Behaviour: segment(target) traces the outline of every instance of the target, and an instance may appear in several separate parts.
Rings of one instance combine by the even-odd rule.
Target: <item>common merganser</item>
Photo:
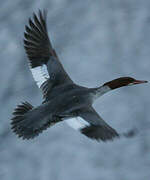
[[[98,98],[104,94],[114,89],[119,88],[125,86],[135,85],[136,84],[147,83],[147,81],[137,80],[131,77],[122,77],[108,82],[99,87],[95,88],[88,88],[80,86],[74,83],[68,75],[61,64],[57,55],[50,42],[48,35],[46,20],[46,12],[39,10],[38,16],[33,12],[33,20],[29,19],[29,25],[24,27],[26,31],[24,34],[24,45],[29,61],[29,66],[33,76],[38,86],[42,91],[44,100],[41,105],[37,107],[33,107],[29,102],[25,102],[17,106],[13,113],[13,117],[11,122],[12,130],[20,137],[24,139],[31,139],[37,136],[44,130],[58,122],[65,121],[69,125],[83,134],[92,139],[104,141],[111,140],[121,135],[117,131],[108,125],[99,115],[92,106],[93,102]]]

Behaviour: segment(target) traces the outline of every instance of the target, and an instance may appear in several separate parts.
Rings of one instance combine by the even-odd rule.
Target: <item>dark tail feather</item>
[[[13,118],[10,120],[12,120],[11,123],[11,128],[15,134],[16,133],[19,136],[17,137],[27,138],[27,136],[25,136],[25,134],[23,126],[20,125],[20,123],[24,121],[25,117],[24,116],[25,114],[33,109],[33,106],[27,102],[23,102],[22,104],[17,106],[14,111],[13,114]],[[28,138],[30,138],[29,135]]]
[[[50,117],[50,113],[49,113],[45,110],[45,106],[42,105],[36,108],[35,108],[30,104],[27,102],[25,102],[20,105],[17,106],[13,113],[13,117],[11,123],[11,129],[12,129],[14,133],[18,135],[18,137],[22,137],[24,139],[33,139],[34,137],[39,135],[42,131],[46,129],[50,126],[55,124],[58,120],[57,118],[55,119]]]
[[[33,109],[33,106],[27,102],[23,102],[22,104],[17,106],[14,111],[13,114],[14,117],[10,120],[12,120],[11,125],[12,123],[12,130],[14,128],[16,124],[23,120],[23,115],[27,113],[29,111]]]

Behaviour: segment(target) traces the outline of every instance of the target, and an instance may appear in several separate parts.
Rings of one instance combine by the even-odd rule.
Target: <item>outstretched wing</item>
[[[101,140],[103,141],[112,140],[117,137],[119,137],[119,135],[116,131],[116,130],[109,126],[97,113],[92,107],[89,107],[82,110],[78,113],[79,117],[78,116],[76,120],[75,118],[66,120],[68,124],[74,128],[74,129],[78,130],[83,134],[92,139],[95,139],[99,141]]]
[[[45,11],[41,12],[40,9],[38,15],[34,14],[33,15],[33,19],[32,21],[29,17],[29,25],[25,27],[26,31],[24,34],[25,39],[24,40],[24,45],[29,61],[30,68],[33,76],[39,88],[41,88],[43,93],[44,99],[50,91],[55,87],[61,85],[65,83],[73,83],[69,76],[68,76],[59,60],[57,55],[55,51],[52,47],[51,43],[48,36],[46,21],[46,13]]]

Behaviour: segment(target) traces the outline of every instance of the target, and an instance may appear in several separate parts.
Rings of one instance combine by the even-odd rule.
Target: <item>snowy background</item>
[[[140,128],[142,132],[134,138],[130,139],[122,139],[106,143],[99,143],[92,141],[70,128],[65,123],[59,124],[47,130],[37,138],[31,141],[24,141],[16,137],[10,129],[10,123],[11,113],[18,103],[26,100],[35,106],[40,104],[42,96],[33,79],[27,65],[26,56],[23,46],[23,38],[24,26],[27,22],[33,11],[37,12],[39,8],[48,10],[48,24],[49,34],[62,63],[69,74],[75,82],[83,86],[94,87],[121,76],[131,76],[143,80],[150,80],[150,0],[88,0],[84,1],[78,0],[41,0],[37,1],[33,0],[1,0],[0,23],[0,112],[0,179],[3,180],[150,180],[150,132],[145,131],[145,127],[150,126],[150,97],[149,99],[150,88],[150,84],[122,88],[107,94],[97,101],[94,106],[104,119],[119,132],[123,132],[134,127]]]

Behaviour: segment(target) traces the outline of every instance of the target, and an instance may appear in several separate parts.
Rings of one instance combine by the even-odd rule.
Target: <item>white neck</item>
[[[101,86],[97,88],[95,88],[96,92],[95,90],[94,100],[95,100],[100,97],[104,94],[112,90],[109,86],[105,85],[106,86]]]

